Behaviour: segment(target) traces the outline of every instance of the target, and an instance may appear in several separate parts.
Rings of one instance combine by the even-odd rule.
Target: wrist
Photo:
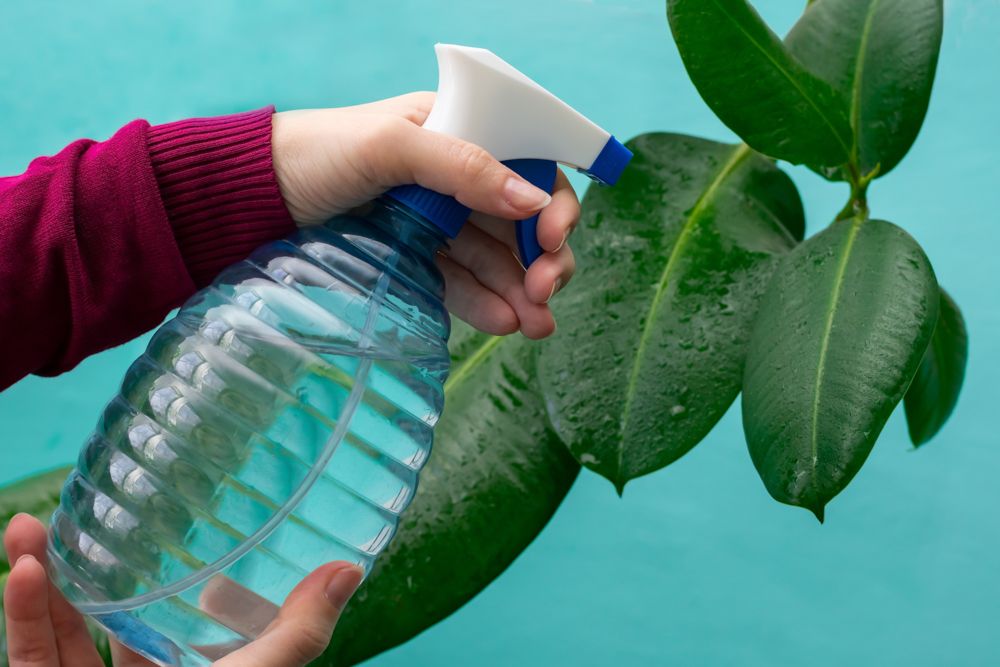
[[[271,145],[273,168],[278,189],[290,215],[297,224],[309,223],[302,208],[295,203],[301,200],[297,185],[297,180],[294,176],[294,165],[301,161],[294,112],[277,112],[272,116],[271,135]]]
[[[147,142],[163,205],[189,273],[199,286],[206,284],[223,268],[243,258],[261,244],[287,234],[295,228],[279,189],[272,161],[271,144],[273,106],[259,110],[222,117],[189,119],[149,128]]]

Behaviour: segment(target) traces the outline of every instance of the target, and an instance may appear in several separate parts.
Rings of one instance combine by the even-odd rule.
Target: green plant
[[[565,334],[546,346],[539,373],[556,428],[579,461],[622,488],[629,480],[668,465],[701,441],[741,392],[744,428],[751,458],[772,497],[809,509],[822,521],[825,506],[856,475],[896,405],[904,398],[914,445],[922,445],[940,429],[957,402],[968,348],[960,310],[940,288],[927,257],[914,239],[892,223],[870,218],[868,188],[898,164],[917,136],[929,102],[942,33],[942,0],[814,0],[784,41],[775,35],[746,0],[667,0],[668,19],[688,73],[708,106],[747,143],[731,147],[691,137],[650,133],[630,141],[636,160],[615,189],[591,189],[584,200],[578,281],[556,305]],[[802,208],[795,188],[772,160],[804,164],[831,181],[847,182],[849,201],[828,228],[802,242]]]
[[[616,188],[587,190],[576,248],[581,267],[574,286],[555,301],[561,334],[541,347],[519,338],[490,338],[458,325],[451,341],[454,367],[446,389],[448,407],[437,431],[435,448],[399,533],[344,616],[321,665],[350,665],[407,640],[459,608],[499,575],[539,533],[572,485],[581,464],[610,479],[621,493],[627,481],[669,465],[703,440],[741,392],[745,433],[752,460],[771,495],[783,502],[808,508],[822,519],[825,506],[856,475],[895,406],[904,400],[911,438],[918,447],[936,435],[954,408],[963,379],[968,342],[961,312],[939,286],[928,259],[915,240],[892,223],[870,218],[868,188],[899,164],[918,134],[930,97],[942,32],[942,0],[813,0],[785,41],[776,37],[746,0],[667,0],[668,20],[690,77],[709,106],[746,143],[731,145],[677,134],[651,133],[630,140],[635,159]],[[844,209],[824,230],[804,241],[805,221],[799,193],[775,160],[807,165],[827,180],[846,183],[850,193]],[[24,488],[46,500],[32,511],[47,515],[53,506],[62,475],[52,475],[6,490],[0,508],[25,507]]]

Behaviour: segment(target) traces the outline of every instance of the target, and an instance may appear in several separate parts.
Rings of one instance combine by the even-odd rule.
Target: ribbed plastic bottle
[[[348,560],[368,569],[393,536],[400,515],[415,495],[418,473],[430,455],[434,426],[443,408],[443,384],[447,376],[449,319],[443,304],[444,284],[434,262],[435,253],[459,232],[470,211],[453,199],[415,186],[403,186],[377,199],[363,216],[345,215],[265,246],[221,274],[154,334],[145,353],[128,369],[118,395],[108,404],[66,484],[49,530],[49,575],[69,600],[132,649],[163,666],[206,665],[253,640],[272,621],[286,595],[309,572],[327,561]],[[439,95],[425,127],[477,143],[537,185],[552,191],[557,161],[574,166],[601,182],[614,183],[632,155],[615,139],[487,50],[438,44]],[[532,219],[517,223],[522,262],[529,265],[540,253]]]

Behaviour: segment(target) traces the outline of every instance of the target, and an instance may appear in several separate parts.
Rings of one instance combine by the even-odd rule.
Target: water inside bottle
[[[401,278],[386,262],[337,250],[338,242],[322,236],[316,243],[274,244],[200,294],[154,336],[145,355],[135,362],[82,453],[51,524],[50,555],[54,578],[75,603],[133,649],[164,665],[206,665],[256,637],[274,617],[282,601],[302,578],[325,561],[346,560],[368,569],[394,533],[399,515],[415,494],[417,474],[429,455],[434,424],[443,406],[441,386],[447,371],[447,322],[439,301]]]

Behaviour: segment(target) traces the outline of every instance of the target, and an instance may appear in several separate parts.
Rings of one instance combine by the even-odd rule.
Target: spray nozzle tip
[[[578,170],[595,180],[606,185],[614,185],[618,180],[633,156],[632,152],[623,144],[611,135],[593,163],[589,168]]]

